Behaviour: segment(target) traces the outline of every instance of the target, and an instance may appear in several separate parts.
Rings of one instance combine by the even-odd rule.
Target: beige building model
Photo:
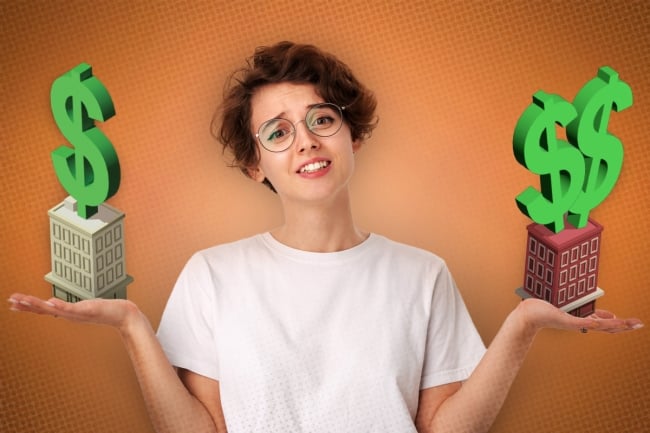
[[[97,213],[85,220],[76,214],[76,200],[69,197],[48,212],[50,220],[51,258],[52,271],[44,278],[53,285],[53,296],[69,302],[76,302],[82,300],[96,298],[117,299],[126,299],[126,286],[134,280],[126,272],[123,223],[124,213],[106,204],[100,204]]]

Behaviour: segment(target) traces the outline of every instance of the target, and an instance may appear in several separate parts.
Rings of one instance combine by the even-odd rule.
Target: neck
[[[369,236],[357,228],[354,223],[348,194],[345,194],[333,203],[291,203],[284,202],[285,223],[271,232],[275,239],[288,246],[305,251],[318,252],[331,252],[340,251],[354,247],[364,241]]]

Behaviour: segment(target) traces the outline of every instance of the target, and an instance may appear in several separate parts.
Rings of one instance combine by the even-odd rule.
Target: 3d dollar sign
[[[610,193],[620,174],[623,158],[623,148],[619,139],[607,132],[611,110],[620,111],[632,106],[632,93],[630,87],[619,79],[618,73],[608,66],[599,69],[596,77],[583,86],[572,104],[557,95],[551,95],[541,91],[534,94],[532,103],[524,112],[517,123],[513,136],[513,149],[517,161],[534,173],[540,175],[540,192],[530,186],[515,198],[520,210],[535,222],[527,226],[526,254],[523,285],[514,292],[523,299],[532,297],[545,300],[571,314],[584,317],[594,313],[596,300],[604,295],[604,290],[598,286],[598,274],[603,226],[589,217],[590,212]],[[558,126],[566,128],[567,141],[559,139],[556,133]]]
[[[77,202],[77,212],[80,217],[87,219],[97,212],[98,206],[117,192],[120,182],[120,168],[117,155],[110,141],[95,125],[94,120],[105,121],[116,113],[110,96],[101,82],[93,76],[91,66],[86,63],[82,63],[55,80],[51,88],[51,108],[56,124],[68,141],[73,144],[74,148],[63,146],[56,149],[51,155],[57,177],[65,189]]]
[[[96,298],[127,299],[127,286],[134,280],[126,271],[124,213],[104,202],[118,191],[121,173],[117,155],[110,141],[95,125],[95,120],[104,121],[116,114],[109,94],[103,84],[93,76],[90,65],[82,63],[54,80],[50,91],[52,112],[57,126],[73,147],[62,146],[53,151],[51,155],[57,177],[70,196],[48,211],[50,222],[51,272],[45,275],[45,280],[52,284],[52,296],[71,302]]]
[[[631,89],[627,84],[619,80],[618,73],[609,67],[601,67],[596,78],[588,82],[578,93],[573,104],[579,113],[578,117],[567,126],[567,136],[571,143],[584,154],[586,171],[582,192],[569,210],[568,221],[578,229],[586,226],[590,211],[602,202],[612,190],[619,176],[622,167],[623,157],[623,148],[620,140],[607,132],[610,114],[612,109],[618,112],[630,107],[633,101]]]
[[[516,197],[517,205],[523,213],[538,223],[543,224],[556,233],[564,229],[564,216],[580,193],[584,177],[584,161],[582,155],[566,141],[560,139],[556,136],[555,125],[566,126],[577,116],[575,108],[560,96],[547,94],[539,90],[533,97],[534,102],[524,112],[515,128],[513,143],[515,156],[518,161],[532,172],[541,175],[541,193],[530,187]]]

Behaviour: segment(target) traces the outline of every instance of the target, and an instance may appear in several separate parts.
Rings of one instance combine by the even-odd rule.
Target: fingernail
[[[21,304],[27,306],[31,306],[31,304],[29,302],[22,300],[18,302]]]
[[[634,325],[633,324],[632,329],[636,330],[644,327],[644,324],[643,323],[639,323]]]
[[[11,304],[15,304],[19,302],[16,299],[12,298],[8,298],[8,302],[13,303]]]
[[[45,304],[51,307],[55,307],[55,304],[49,301],[45,301]]]

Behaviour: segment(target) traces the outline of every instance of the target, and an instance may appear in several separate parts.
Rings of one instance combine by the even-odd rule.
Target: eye
[[[325,129],[330,127],[338,122],[338,116],[336,112],[331,108],[326,106],[327,107],[316,107],[309,113],[307,121],[309,128],[313,130],[316,129]]]
[[[289,134],[289,131],[288,131],[284,129],[278,129],[271,132],[267,139],[267,141],[279,141],[287,135]]]
[[[325,126],[332,124],[334,121],[333,117],[324,115],[314,119],[314,125]]]
[[[267,143],[279,143],[285,140],[291,135],[293,131],[293,127],[288,121],[281,119],[273,119],[263,124],[258,135]]]

